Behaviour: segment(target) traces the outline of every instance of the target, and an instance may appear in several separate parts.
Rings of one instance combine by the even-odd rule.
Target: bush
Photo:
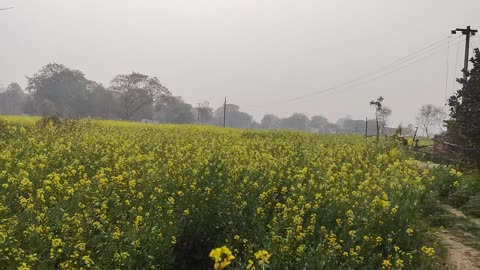
[[[466,214],[470,215],[474,217],[480,218],[480,195],[476,195],[476,196],[471,197],[460,209]]]
[[[440,198],[443,202],[460,209],[465,213],[476,217],[480,217],[480,174],[476,171],[471,171],[464,174],[452,168],[446,167],[438,167],[432,170],[432,174],[436,177],[433,185],[434,189],[438,194]]]

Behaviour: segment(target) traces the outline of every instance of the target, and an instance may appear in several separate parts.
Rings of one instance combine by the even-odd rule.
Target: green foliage
[[[469,198],[469,200],[463,205],[462,205],[460,209],[465,213],[472,216],[476,217],[480,217],[480,196],[478,192],[476,192],[478,193]]]
[[[448,132],[451,139],[465,147],[464,152],[475,161],[480,169],[480,84],[480,50],[476,48],[474,57],[470,60],[473,64],[473,68],[468,73],[468,78],[466,82],[464,79],[457,79],[463,85],[462,89],[458,90],[456,94],[449,99],[449,103],[451,111],[451,120],[447,122]]]
[[[434,189],[438,194],[441,200],[446,203],[461,210],[466,214],[476,217],[480,217],[480,174],[476,171],[469,172],[464,174],[458,172],[453,169],[442,167],[438,167],[432,170],[432,174],[435,176]]]
[[[121,95],[124,118],[128,120],[135,119],[139,120],[143,117],[137,115],[141,113],[148,118],[152,118],[151,114],[154,105],[166,97],[170,97],[171,93],[168,88],[162,85],[157,77],[150,77],[146,75],[135,72],[129,74],[119,75],[112,79],[110,89],[115,92]]]
[[[60,64],[51,63],[41,68],[39,72],[28,78],[28,85],[26,89],[34,98],[35,112],[41,115],[47,115],[58,114],[71,117],[86,116],[88,113],[88,89],[91,82],[86,79],[83,73],[77,70],[70,69]]]

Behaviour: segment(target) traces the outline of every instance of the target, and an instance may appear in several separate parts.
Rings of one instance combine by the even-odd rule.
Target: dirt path
[[[447,269],[470,270],[476,270],[480,269],[480,251],[471,247],[464,245],[461,237],[456,236],[451,232],[447,230],[442,229],[439,234],[439,239],[442,244],[447,250]],[[442,205],[446,210],[453,215],[458,218],[467,218],[465,214],[461,210],[453,208],[447,205]]]
[[[467,246],[463,244],[461,239],[451,234],[446,230],[442,230],[439,234],[439,239],[443,245],[444,245],[448,252],[446,260],[447,260],[447,269],[470,270],[480,270],[480,251]]]
[[[457,209],[456,209],[444,204],[445,205],[442,205],[447,211],[451,213],[457,217],[466,218],[465,214],[461,211]]]
[[[448,212],[456,216],[457,217],[463,218],[467,218],[471,221],[480,226],[480,220],[479,218],[475,218],[467,217],[461,210],[453,208],[447,205],[442,205]]]

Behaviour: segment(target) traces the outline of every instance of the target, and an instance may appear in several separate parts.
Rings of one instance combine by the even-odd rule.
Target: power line
[[[290,99],[289,101],[294,101],[302,99],[324,93],[343,87],[347,86],[351,84],[373,76],[412,60],[428,53],[446,45],[450,40],[451,35],[421,49],[406,56],[400,58],[393,62],[389,64],[376,69],[374,71],[366,73],[360,76],[342,83],[333,86],[322,90],[313,92],[305,95]],[[456,38],[452,41],[454,41],[460,38]]]
[[[450,35],[449,37],[444,38],[429,45],[421,49],[406,56],[400,58],[389,64],[376,69],[373,71],[364,74],[355,78],[322,90],[313,92],[309,94],[304,95],[294,98],[288,100],[290,101],[294,101],[302,99],[324,93],[338,88],[343,87],[356,82],[375,75],[382,72],[393,68],[396,66],[400,65],[425,54],[430,52],[447,44],[446,40],[450,41]],[[455,38],[454,41],[460,38]]]
[[[445,41],[446,39],[448,44],[450,41],[451,35],[446,38],[444,38],[441,40],[437,42],[433,43],[422,49],[408,55],[397,60],[390,64],[380,68],[378,70],[388,69],[390,67],[403,62],[408,61],[408,58],[410,58],[419,53],[443,42],[443,44],[438,45],[441,46],[445,45],[444,41]]]
[[[372,76],[399,65],[409,61],[445,45],[448,44],[444,41],[450,38],[449,36],[431,44],[415,52],[401,58],[389,64],[376,69],[374,71],[366,73],[360,76],[337,85],[318,91],[313,92],[305,95],[290,99],[289,101],[294,101],[302,99],[324,93],[338,88],[343,87],[356,82]],[[455,40],[459,38],[453,39]]]
[[[414,64],[430,57],[438,54],[445,51],[445,49],[443,50],[439,50],[433,53],[427,55],[421,58],[418,58],[411,62],[405,65],[397,67],[397,68],[388,72],[382,74],[376,77],[371,78],[365,81],[360,82],[349,86],[349,88],[352,88],[377,80],[386,76],[393,73],[406,68],[413,64]],[[455,45],[463,43],[463,41],[461,41],[456,44]]]
[[[455,63],[455,67],[453,75],[453,80],[452,91],[452,95],[455,91],[456,79],[456,74],[455,72],[457,71],[458,65],[459,52],[460,46],[461,43],[460,42],[457,46],[457,50]]]
[[[478,41],[475,35],[472,39],[474,43],[476,48],[480,48]]]
[[[450,38],[447,47],[448,45],[448,47],[446,55],[446,66],[445,83],[445,105],[447,105],[447,99],[448,85],[449,69],[449,65],[450,47]]]

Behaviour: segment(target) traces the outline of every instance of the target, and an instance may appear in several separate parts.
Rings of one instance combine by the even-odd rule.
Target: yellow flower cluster
[[[209,247],[219,247],[210,253],[215,268],[328,269],[402,268],[413,269],[435,254],[422,239],[418,213],[420,200],[433,180],[428,171],[419,169],[415,160],[411,159],[393,142],[377,143],[359,136],[306,134],[297,132],[251,131],[198,126],[158,125],[114,121],[80,120],[57,125],[35,125],[36,118],[13,117],[0,126],[0,257],[6,269],[54,269],[166,269],[181,264],[192,269],[199,259],[202,265],[210,264]]]
[[[433,247],[431,247],[423,246],[421,249],[421,250],[425,255],[430,257],[435,255],[435,251]]]
[[[231,263],[235,258],[230,250],[226,246],[222,246],[222,247],[214,249],[210,252],[209,257],[215,262],[214,267],[215,270],[221,270],[231,264]]]
[[[269,260],[271,256],[266,250],[260,250],[254,254],[257,260],[261,265],[268,264],[269,264]]]

